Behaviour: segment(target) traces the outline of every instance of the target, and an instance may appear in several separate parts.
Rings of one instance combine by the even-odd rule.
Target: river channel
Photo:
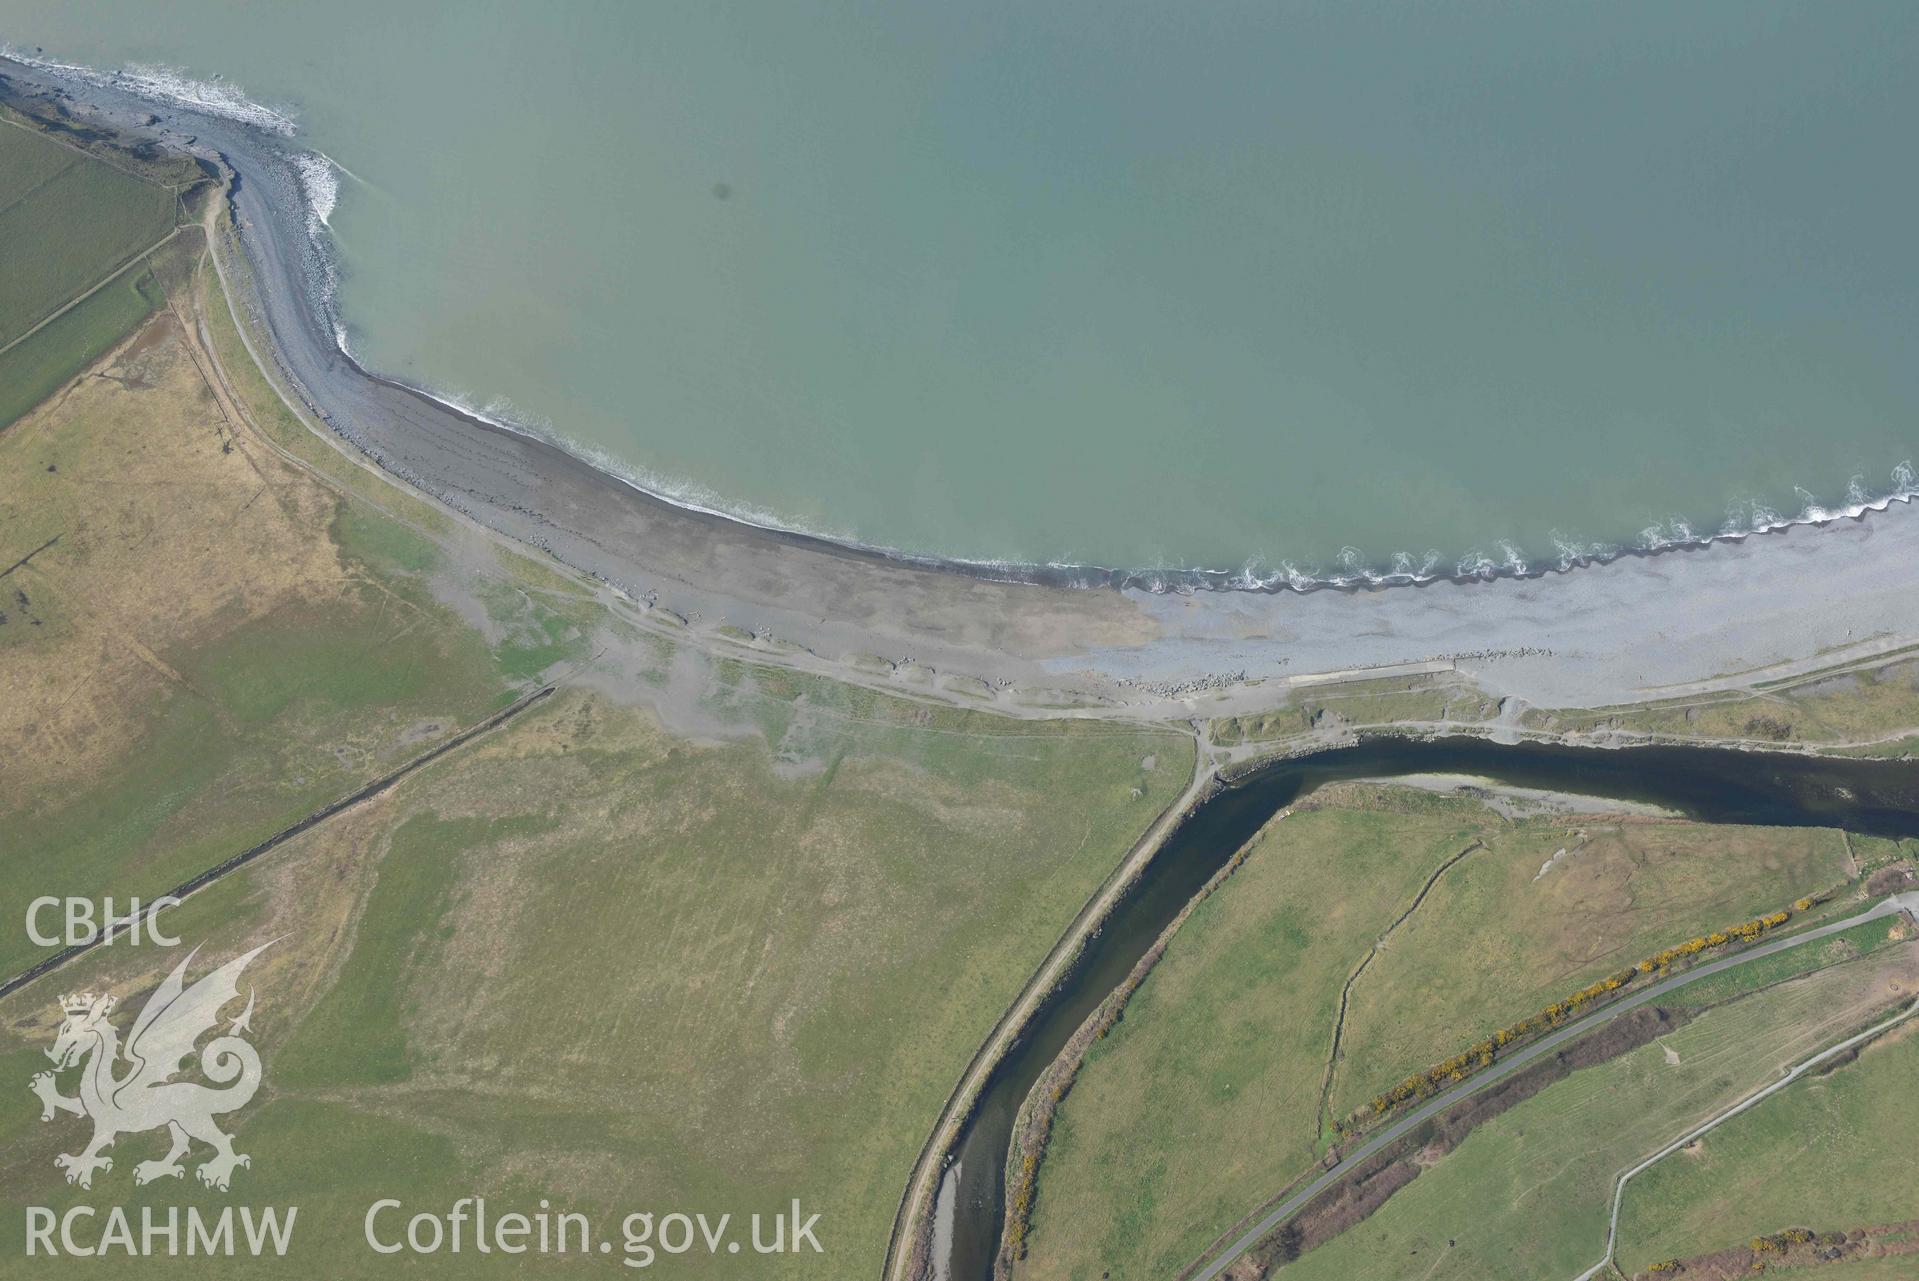
[[[957,1178],[949,1168],[939,1194],[954,1205],[950,1247],[933,1272],[954,1281],[988,1281],[1003,1224],[1004,1168],[1015,1115],[1034,1082],[1090,1012],[1121,982],[1170,921],[1225,861],[1279,811],[1329,782],[1435,773],[1471,775],[1506,785],[1653,804],[1710,823],[1837,827],[1863,834],[1897,837],[1919,836],[1919,763],[1696,748],[1588,749],[1535,744],[1499,745],[1477,739],[1451,738],[1426,741],[1383,740],[1282,760],[1240,777],[1199,805],[1169,838],[990,1076],[956,1148]]]

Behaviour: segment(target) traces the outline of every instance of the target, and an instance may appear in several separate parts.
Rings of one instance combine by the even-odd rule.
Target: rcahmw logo
[[[239,996],[238,978],[267,944],[235,958],[188,986],[184,978],[199,949],[177,965],[144,1004],[122,1042],[111,1018],[116,1002],[111,995],[80,994],[61,997],[62,1023],[48,1055],[55,1067],[34,1076],[29,1087],[41,1101],[43,1122],[63,1113],[90,1119],[94,1132],[82,1149],[53,1159],[68,1183],[87,1189],[115,1163],[103,1153],[122,1136],[165,1128],[170,1144],[163,1156],[134,1164],[134,1184],[184,1176],[183,1160],[197,1141],[213,1151],[194,1171],[199,1182],[213,1190],[228,1191],[237,1169],[251,1167],[251,1157],[235,1151],[231,1137],[214,1120],[243,1108],[258,1090],[263,1072],[257,1051],[241,1034],[248,1033],[256,995],[250,988],[244,1010],[218,1035],[200,1045],[201,1036],[217,1027],[222,1009]],[[298,1208],[238,1209],[242,1233],[235,1234],[233,1206],[209,1217],[197,1207],[143,1207],[137,1233],[124,1208],[78,1205],[58,1215],[48,1207],[27,1207],[27,1253],[89,1255],[110,1253],[233,1254],[237,1245],[252,1254],[286,1252]],[[213,1084],[173,1079],[196,1055],[199,1069]],[[76,1095],[61,1094],[58,1075],[79,1068]]]

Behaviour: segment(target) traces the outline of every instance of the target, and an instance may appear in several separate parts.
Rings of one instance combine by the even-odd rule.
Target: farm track
[[[359,789],[324,806],[264,840],[181,883],[162,896],[180,901],[273,851],[286,842],[385,791],[434,762],[483,735],[503,725],[553,694],[559,687],[558,682],[546,684]],[[112,922],[91,941],[68,946],[0,984],[0,999],[13,993],[84,954],[111,941],[118,933],[114,927],[132,924],[130,918]],[[152,920],[159,913],[151,909],[134,919]]]
[[[1332,1041],[1322,1085],[1319,1109],[1319,1127],[1323,1134],[1334,1088],[1351,993],[1359,978],[1383,949],[1394,932],[1416,912],[1447,871],[1474,852],[1485,848],[1483,841],[1475,839],[1465,847],[1444,861],[1429,877],[1408,906],[1373,943],[1366,955],[1351,972],[1342,988]]]
[[[1202,1263],[1181,1274],[1184,1281],[1212,1281],[1265,1236],[1353,1172],[1363,1162],[1451,1106],[1499,1082],[1521,1068],[1624,1013],[1655,1000],[1688,983],[1902,911],[1919,911],[1919,892],[1891,896],[1852,917],[1761,944],[1733,956],[1710,962],[1665,980],[1565,1026],[1440,1094],[1381,1130],[1344,1157],[1339,1163],[1285,1198],[1223,1246],[1209,1249]]]
[[[1589,1281],[1614,1266],[1620,1213],[1627,1183],[1635,1176],[1714,1129],[1783,1090],[1823,1063],[1876,1038],[1919,1012],[1918,999],[1885,1020],[1811,1056],[1794,1066],[1779,1078],[1711,1117],[1641,1162],[1616,1176],[1610,1214],[1605,1257],[1578,1277],[1576,1281]]]

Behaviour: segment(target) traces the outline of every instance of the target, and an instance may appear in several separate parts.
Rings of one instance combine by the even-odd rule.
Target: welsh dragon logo
[[[139,1162],[134,1169],[135,1184],[184,1175],[181,1159],[196,1139],[216,1150],[195,1172],[203,1184],[225,1191],[236,1167],[250,1166],[250,1157],[234,1151],[231,1138],[216,1125],[213,1117],[238,1110],[254,1097],[263,1075],[258,1053],[240,1033],[249,1032],[255,997],[250,989],[245,1009],[227,1030],[197,1050],[204,1075],[223,1089],[172,1079],[196,1050],[196,1041],[218,1023],[220,1010],[238,995],[239,974],[270,942],[227,963],[187,987],[183,978],[198,949],[188,955],[154,991],[134,1021],[123,1048],[110,1019],[116,998],[88,993],[61,997],[64,1018],[53,1047],[46,1052],[56,1067],[33,1076],[29,1087],[42,1101],[44,1122],[63,1112],[92,1119],[95,1133],[82,1152],[55,1157],[68,1182],[90,1188],[95,1171],[111,1171],[112,1159],[101,1154],[119,1135],[166,1127],[171,1145],[164,1158]],[[55,1075],[84,1062],[77,1097],[60,1095]]]

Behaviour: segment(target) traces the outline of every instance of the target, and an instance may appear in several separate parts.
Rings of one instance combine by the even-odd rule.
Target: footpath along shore
[[[1256,713],[1285,702],[1295,687],[1374,676],[1460,672],[1489,694],[1543,707],[1621,705],[1676,693],[1727,689],[1919,645],[1919,503],[1903,501],[1825,522],[1533,577],[1310,591],[1156,591],[1147,577],[1082,585],[1071,573],[1010,582],[973,568],[904,559],[751,525],[656,498],[564,452],[362,368],[342,347],[332,310],[330,248],[315,236],[296,147],[284,134],[0,59],[0,98],[193,153],[224,171],[239,252],[221,274],[275,378],[319,429],[351,444],[397,479],[479,523],[592,576],[677,633],[721,649],[748,643],[776,656],[803,655],[864,684],[921,680],[1016,714],[1170,720]],[[1081,937],[1210,780],[1212,751],[1204,740],[1196,779],[1077,921],[955,1089],[956,1100],[974,1091]],[[962,1108],[949,1110],[906,1194],[909,1206],[927,1205]]]
[[[330,249],[307,205],[297,145],[283,133],[0,58],[0,91],[28,111],[60,112],[213,161],[232,174],[231,203],[250,278],[245,308],[272,344],[276,373],[313,415],[397,476],[470,517],[596,577],[691,634],[745,636],[866,671],[933,672],[938,680],[964,680],[986,703],[1124,709],[1128,715],[1170,715],[1203,703],[1208,714],[1232,715],[1274,703],[1289,680],[1313,673],[1448,661],[1488,692],[1540,706],[1603,706],[1644,700],[1672,687],[1737,685],[1741,674],[1919,641],[1919,504],[1893,500],[1883,510],[1529,578],[1276,593],[1229,590],[1154,592],[1150,574],[1096,587],[1066,585],[1075,574],[1039,572],[1040,582],[997,582],[989,570],[908,560],[754,526],[651,496],[547,443],[506,429],[361,368],[341,347],[332,311]]]

